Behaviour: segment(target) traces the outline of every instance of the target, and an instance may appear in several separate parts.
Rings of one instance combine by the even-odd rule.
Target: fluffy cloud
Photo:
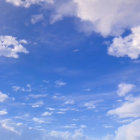
[[[25,40],[20,40],[18,41],[15,37],[9,36],[0,36],[0,56],[10,57],[14,58],[18,58],[19,57],[18,53],[23,53],[27,54],[29,52],[26,50],[27,49],[23,47],[22,44],[27,44],[27,41]]]
[[[104,36],[113,35],[118,35],[122,34],[124,30],[128,28],[132,28],[139,25],[140,21],[140,11],[139,7],[140,1],[138,0],[121,0],[117,1],[107,0],[84,0],[86,1],[78,0],[73,0],[71,1],[63,1],[63,3],[56,6],[55,7],[55,15],[53,15],[53,22],[62,19],[63,17],[70,16],[74,16],[80,19],[82,24],[82,29],[80,29],[87,32],[91,32],[94,31],[99,33]]]
[[[120,96],[124,96],[134,88],[134,85],[133,84],[121,83],[118,85],[118,89],[117,94]]]
[[[104,36],[111,35],[109,34],[117,35],[122,33],[125,28],[133,27],[139,25],[140,21],[139,16],[140,18],[140,10],[138,4],[139,6],[140,2],[139,0],[121,0],[117,1],[107,0],[101,1],[103,0],[88,0],[84,1],[78,0],[74,0],[74,1],[77,5],[77,17],[78,17],[83,21],[88,21],[92,24],[90,29],[100,33]]]
[[[134,121],[129,124],[125,125],[124,125],[117,129],[119,130],[116,131],[116,135],[114,139],[115,140],[139,140],[140,138],[140,130],[139,132],[140,128],[140,119],[138,119]]]
[[[108,111],[108,114],[111,115],[116,115],[120,118],[124,118],[133,117],[133,118],[140,117],[140,96],[138,97],[127,97],[125,102],[119,107],[115,109]]]
[[[37,4],[48,3],[52,4],[53,2],[53,0],[6,0],[6,2],[10,3],[16,6],[21,6],[27,8],[31,6],[32,5]]]
[[[118,57],[128,56],[129,57],[132,59],[137,59],[139,57],[140,53],[140,26],[133,28],[132,29],[132,33],[129,35],[123,38],[121,37],[117,37],[113,39],[113,42],[108,49],[108,53],[111,55]]]
[[[0,92],[0,102],[4,102],[7,98],[8,100],[8,95],[4,94],[5,93]]]
[[[124,30],[128,28],[132,28],[138,26],[140,22],[140,8],[139,10],[140,1],[138,0],[121,0],[117,1],[107,0],[84,0],[86,1],[76,0],[69,1],[67,0],[63,1],[43,0],[5,0],[10,3],[11,3],[16,6],[30,7],[33,4],[37,4],[48,3],[52,4],[53,10],[52,19],[52,23],[63,18],[63,17],[70,16],[74,16],[80,19],[82,24],[83,21],[85,26],[82,26],[84,31],[94,31],[99,33],[103,35],[103,36],[112,35],[120,35]]]

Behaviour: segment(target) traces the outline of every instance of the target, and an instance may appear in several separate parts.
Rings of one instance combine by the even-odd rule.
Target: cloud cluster
[[[47,0],[6,0],[7,2],[12,4],[16,6],[21,6],[27,8],[34,4],[38,4],[44,6],[44,3],[51,4],[52,13],[51,14],[51,23],[53,23],[64,18],[65,17],[75,17],[81,20],[80,21],[78,25],[81,31],[88,32],[95,32],[99,33],[103,36],[111,36],[109,35],[117,36],[122,34],[126,29],[131,29],[133,33],[123,38],[121,37],[114,37],[113,42],[108,49],[108,53],[111,55],[118,57],[128,56],[132,59],[136,59],[139,57],[140,53],[140,38],[140,7],[139,9],[140,1],[138,0],[121,0],[117,1],[107,0],[87,0],[83,1],[79,0],[74,0],[70,1],[66,0],[59,1]],[[32,17],[31,22],[34,24],[39,21],[43,19],[43,15],[41,13],[40,15],[34,16]]]
[[[12,87],[14,91],[19,92],[17,91],[27,92],[31,92],[32,90],[31,86],[32,85],[28,84],[27,83],[26,88],[18,86],[14,86]]]
[[[118,85],[118,90],[117,92],[118,96],[122,96],[124,97],[124,101],[123,104],[122,102],[120,106],[114,109],[110,110],[109,110],[107,114],[110,115],[116,115],[120,118],[135,118],[140,117],[140,109],[139,111],[140,105],[140,96],[135,97],[131,95],[126,96],[128,92],[129,93],[132,90],[135,85],[131,84],[122,83]]]
[[[118,85],[118,91],[117,92],[118,96],[124,96],[131,91],[134,87],[134,85],[133,84],[121,83]]]
[[[24,48],[22,44],[27,44],[27,41],[25,40],[20,40],[18,41],[15,37],[11,36],[0,36],[0,56],[10,57],[13,58],[17,58],[19,57],[18,53],[23,53],[27,54],[29,52],[25,49],[27,48]]]
[[[137,59],[140,55],[140,26],[137,27],[133,28],[132,29],[132,33],[129,35],[123,38],[124,37],[117,37],[113,39],[113,42],[108,49],[108,53],[113,56],[120,57],[128,56],[129,57],[132,59]]]
[[[140,132],[139,134],[140,126],[140,119],[138,119],[128,124],[127,124],[121,126],[116,130],[114,135],[107,135],[103,138],[101,139],[104,140],[139,140],[140,138]]]
[[[140,117],[140,108],[139,110],[140,106],[140,97],[127,97],[125,102],[119,107],[115,109],[110,110],[108,113],[110,115],[116,115],[120,118],[126,118],[131,117],[135,118],[136,117]]]
[[[21,6],[27,8],[31,6],[31,5],[44,3],[48,3],[52,4],[53,2],[53,0],[6,0],[6,2],[10,3],[16,6]]]
[[[53,14],[53,22],[54,22],[61,19],[66,16],[74,16],[78,18],[82,21],[90,23],[91,27],[90,25],[90,30],[95,31],[102,34],[103,36],[112,35],[118,35],[122,33],[126,28],[131,28],[139,25],[140,21],[140,11],[139,7],[140,1],[138,0],[121,0],[117,1],[107,0],[101,1],[103,0],[89,0],[83,1],[79,0],[65,1],[59,1],[61,2],[50,0],[5,0],[10,3],[11,3],[16,6],[22,6],[27,8],[34,4],[48,3],[52,4],[54,8],[53,10],[55,11]],[[89,26],[86,27],[88,30]]]
[[[139,140],[140,138],[140,130],[139,132],[140,128],[140,119],[138,119],[134,121],[129,124],[125,125],[124,125],[117,129],[119,130],[116,131],[116,135],[114,139],[115,140]]]
[[[83,133],[82,129],[77,129],[77,131],[76,129],[74,133],[70,133],[69,131],[51,131],[48,135],[48,139],[59,140],[59,139],[62,140],[89,140],[89,138],[83,134]]]
[[[103,0],[88,0],[84,1],[78,0],[74,0],[74,1],[77,5],[77,14],[76,16],[80,18],[83,21],[88,21],[92,24],[91,29],[92,30],[100,33],[104,36],[111,35],[119,35],[125,30],[123,29],[134,27],[139,25],[140,21],[140,10],[138,4],[139,6],[140,2],[139,0],[121,0],[117,1],[107,0],[101,1]]]

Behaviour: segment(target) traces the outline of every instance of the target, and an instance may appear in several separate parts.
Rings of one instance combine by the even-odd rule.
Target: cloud
[[[17,131],[14,126],[16,125],[9,119],[4,119],[6,120],[2,120],[1,123],[1,127],[8,130],[9,131],[13,132],[17,134],[19,134],[21,133]]]
[[[18,122],[14,122],[13,120],[9,119],[4,119],[6,120],[1,120],[0,123],[0,136],[2,140],[23,140],[28,139],[33,140],[37,139],[35,140],[44,140],[43,136],[44,138],[44,136],[41,131],[35,128],[35,127],[31,129],[31,127],[30,127],[25,124]]]
[[[23,7],[28,8],[32,5],[37,4],[45,4],[43,3],[49,4],[47,3],[52,4],[53,4],[53,0],[23,0],[25,1],[21,0],[6,0],[6,2],[13,4],[15,6],[19,7],[19,6]]]
[[[116,132],[116,135],[114,139],[115,140],[139,140],[140,138],[140,130],[139,132],[140,128],[140,119],[138,119],[134,121],[129,124],[121,126],[121,128],[120,126]]]
[[[113,35],[118,35],[122,34],[124,30],[128,28],[132,28],[139,25],[140,21],[140,10],[138,5],[140,5],[140,1],[138,0],[121,0],[117,1],[105,0],[104,1],[100,0],[88,0],[84,1],[78,0],[74,0],[72,1],[63,1],[63,3],[56,6],[55,7],[55,15],[53,15],[53,21],[56,21],[61,19],[64,17],[73,16],[78,18],[81,20],[81,24],[83,24],[83,26],[81,26],[82,30],[88,32],[93,32],[91,31],[97,32],[104,36]]]
[[[40,21],[43,20],[44,16],[43,18],[43,14],[36,14],[38,15],[33,15],[31,19],[31,23],[34,24],[35,24]]]
[[[50,116],[54,113],[52,112],[45,112],[41,115],[44,116]]]
[[[57,139],[66,140],[89,140],[89,138],[83,134],[83,133],[82,129],[77,129],[72,133],[71,133],[68,131],[54,131],[54,130],[49,133],[48,135],[48,139],[59,140]]]
[[[88,109],[92,109],[96,108],[95,103],[94,101],[89,101],[91,102],[87,102],[84,104],[84,108],[85,107]]]
[[[12,87],[14,91],[19,92],[17,91],[27,92],[31,92],[32,90],[31,86],[32,85],[28,84],[26,86],[26,88],[25,88],[18,86],[14,86]]]
[[[0,91],[0,102],[4,102],[7,98],[8,100],[8,95],[3,93]]]
[[[18,58],[19,57],[18,53],[26,53],[24,54],[30,53],[26,50],[27,49],[23,47],[22,44],[27,44],[27,41],[25,40],[20,40],[18,41],[15,37],[9,36],[0,36],[0,56],[15,58]]]
[[[56,88],[57,87],[61,87],[67,85],[67,83],[60,80],[59,80],[55,81]]]
[[[109,115],[116,115],[120,118],[128,118],[130,117],[135,118],[140,117],[140,96],[136,97],[130,97],[132,96],[128,97],[127,97],[123,104],[119,107],[115,109],[113,109],[109,111],[108,112]]]
[[[32,120],[37,123],[40,123],[41,124],[46,122],[40,118],[38,118],[34,117]]]
[[[73,100],[67,100],[63,103],[66,105],[71,105],[75,104],[75,101]]]
[[[44,105],[44,102],[43,101],[39,101],[37,102],[32,104],[33,109],[34,108],[38,108]]]
[[[71,124],[69,125],[65,125],[64,128],[68,129],[72,129],[77,128],[76,124]]]
[[[136,27],[131,29],[132,33],[129,35],[123,38],[121,37],[117,37],[113,39],[113,42],[108,49],[108,54],[113,55],[111,56],[122,57],[127,56],[131,58],[132,59],[137,59],[139,57],[140,53],[140,26]]]
[[[0,110],[0,115],[5,115],[9,113],[5,110]]]
[[[66,0],[65,1],[59,2],[54,3],[53,8],[53,14],[51,16],[51,23],[53,23],[59,20],[61,20],[65,17],[71,17],[76,16],[77,8],[77,7],[76,3],[72,0],[73,1]]]
[[[118,91],[117,92],[118,96],[124,96],[131,91],[134,87],[134,85],[133,84],[121,83],[118,85]]]
[[[34,4],[38,4],[43,6],[46,7],[45,3],[46,4],[51,4],[52,12],[51,19],[51,23],[53,23],[64,18],[65,17],[75,17],[80,19],[82,25],[80,26],[82,31],[91,32],[93,31],[99,33],[104,36],[113,35],[119,35],[123,33],[125,29],[129,29],[134,27],[139,26],[140,20],[140,8],[139,10],[140,1],[138,0],[121,0],[117,1],[107,0],[101,1],[103,0],[88,0],[84,1],[80,0],[70,0],[72,1],[66,0],[59,1],[47,0],[24,0],[26,1],[18,0],[5,0],[8,2],[16,6],[20,6],[28,8],[29,7]]]

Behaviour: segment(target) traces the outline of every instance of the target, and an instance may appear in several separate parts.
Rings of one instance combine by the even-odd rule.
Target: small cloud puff
[[[2,56],[12,58],[17,58],[19,57],[18,53],[26,53],[24,54],[30,53],[25,49],[27,48],[24,48],[22,44],[27,44],[27,41],[25,40],[20,40],[18,41],[15,37],[11,36],[0,36],[0,56]]]
[[[121,37],[117,37],[113,39],[113,42],[108,49],[108,54],[114,56],[118,57],[122,57],[127,56],[132,59],[137,59],[140,55],[140,26],[136,27],[131,29],[132,33],[129,35],[123,38]]]
[[[135,86],[136,85],[124,83],[120,83],[118,86],[118,88],[117,92],[118,96],[124,96],[132,90]]]
[[[3,93],[0,91],[0,102],[4,102],[7,98],[8,100],[8,95]]]

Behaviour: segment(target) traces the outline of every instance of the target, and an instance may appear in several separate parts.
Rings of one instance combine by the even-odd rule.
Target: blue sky
[[[115,2],[111,0],[86,0],[84,1],[78,0],[2,0],[0,2],[0,137],[4,140],[96,140],[140,140],[140,97],[139,92],[140,88],[140,62],[139,58],[140,54],[140,19],[139,0],[121,0]]]

